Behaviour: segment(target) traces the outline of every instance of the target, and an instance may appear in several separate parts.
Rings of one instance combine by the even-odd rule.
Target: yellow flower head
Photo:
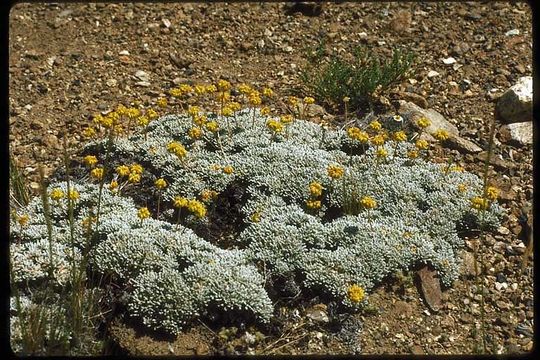
[[[198,218],[203,218],[206,214],[207,210],[204,204],[199,201],[195,199],[190,199],[189,201],[188,199],[187,209],[194,215]]]
[[[280,119],[281,123],[285,124],[289,124],[289,123],[293,122],[294,119],[292,115],[288,114],[289,115],[284,115],[280,116]]]
[[[172,153],[176,155],[177,157],[182,158],[186,156],[187,155],[187,151],[183,145],[177,142],[173,141],[167,145],[167,150]]]
[[[303,102],[306,104],[313,104],[315,101],[316,100],[312,97],[304,97]]]
[[[96,168],[92,169],[90,173],[91,177],[92,177],[97,180],[100,181],[103,179],[104,171],[105,170],[101,167]]]
[[[407,156],[412,159],[414,159],[418,157],[418,152],[415,150],[410,150],[407,152]]]
[[[388,154],[387,150],[385,148],[381,147],[376,150],[376,156],[380,158],[385,158]]]
[[[127,115],[127,109],[123,104],[119,104],[115,110],[120,116]]]
[[[68,197],[69,199],[74,201],[79,199],[80,197],[80,195],[78,191],[74,189],[70,189],[68,193]]]
[[[312,196],[317,197],[321,196],[322,194],[323,187],[322,186],[319,182],[313,181],[315,182],[310,183],[309,187],[310,193]]]
[[[157,178],[159,179],[155,180],[154,185],[160,190],[164,189],[167,185],[167,182],[162,178]]]
[[[107,129],[112,127],[114,122],[113,118],[109,116],[105,116],[107,117],[102,117],[100,123],[98,123],[102,126]]]
[[[269,120],[266,124],[268,128],[272,131],[276,133],[278,133],[282,132],[283,128],[283,124],[281,122],[274,120]]]
[[[217,99],[222,102],[226,102],[230,100],[230,92],[225,91],[223,92],[219,92],[217,95]]]
[[[262,115],[269,115],[270,113],[270,107],[266,106],[264,107],[262,107],[260,111]]]
[[[464,171],[464,168],[462,166],[458,165],[452,165],[451,167],[450,165],[449,171],[462,172]]]
[[[198,115],[194,117],[193,122],[196,125],[200,127],[204,126],[205,125],[207,121],[207,117],[204,115]]]
[[[221,79],[218,81],[217,88],[218,90],[222,92],[224,92],[230,90],[231,86],[230,82],[229,82],[225,80]]]
[[[254,212],[250,217],[250,220],[255,223],[256,223],[260,222],[261,218],[261,213],[258,211]]]
[[[467,185],[463,184],[459,184],[457,188],[459,192],[465,192],[467,189]]]
[[[208,202],[211,200],[216,198],[218,194],[216,191],[206,189],[201,192],[201,198],[203,202]]]
[[[193,139],[199,139],[202,135],[202,130],[198,127],[192,127],[188,132],[188,136],[192,138]]]
[[[252,105],[256,106],[261,105],[262,101],[258,92],[254,91],[250,93],[248,99],[251,105]]]
[[[151,108],[146,111],[146,116],[151,120],[155,119],[159,116],[157,112],[153,109]]]
[[[96,135],[96,132],[94,128],[92,127],[86,127],[83,131],[82,133],[84,137],[89,138],[90,138]]]
[[[357,127],[351,127],[347,129],[347,134],[350,139],[358,141],[362,143],[367,143],[369,139],[369,135],[364,131],[361,130]]]
[[[240,103],[233,101],[234,102],[230,102],[227,106],[233,110],[235,112],[241,110],[242,106]]]
[[[135,173],[141,175],[143,172],[143,167],[139,164],[135,163],[130,165],[130,173]]]
[[[121,165],[116,168],[116,172],[121,176],[128,176],[130,172],[130,170],[128,166],[124,165]]]
[[[224,173],[229,175],[233,173],[234,172],[234,168],[232,166],[228,165],[223,168],[223,171]]]
[[[187,207],[188,203],[188,199],[184,198],[186,197],[177,196],[174,198],[173,205],[174,207],[178,208],[182,208]]]
[[[449,137],[449,135],[447,131],[443,129],[438,129],[433,135],[436,139],[440,141],[444,141],[448,139]]]
[[[116,180],[112,180],[108,187],[110,191],[113,191],[117,189],[118,187],[118,182]]]
[[[424,117],[423,117],[416,121],[417,126],[423,129],[429,127],[431,124],[430,120]]]
[[[143,220],[150,217],[150,212],[147,207],[143,207],[138,210],[138,214],[137,214],[140,219]]]
[[[379,134],[371,138],[371,143],[374,145],[378,146],[382,146],[384,144],[385,140],[383,135]]]
[[[338,179],[342,177],[344,174],[344,169],[341,167],[337,165],[331,165],[327,168],[327,172],[330,177],[334,179]]]
[[[141,174],[137,173],[130,173],[128,177],[128,182],[133,183],[139,183],[141,180]]]
[[[320,209],[322,205],[320,200],[317,200],[310,199],[306,200],[306,205],[309,209],[313,209],[315,210]]]
[[[358,303],[362,301],[365,297],[365,292],[363,288],[355,284],[353,284],[348,288],[347,293],[349,300],[354,303]]]
[[[237,89],[238,89],[239,92],[243,94],[248,94],[252,92],[253,90],[249,85],[242,83],[244,84],[240,84]]]
[[[376,207],[377,207],[377,202],[372,197],[368,196],[365,196],[361,198],[360,203],[364,208],[368,209],[372,209]]]
[[[488,200],[478,196],[476,196],[470,199],[471,203],[471,207],[477,210],[486,210],[489,206]]]
[[[264,96],[269,97],[273,96],[274,93],[273,93],[272,89],[268,88],[264,88],[262,93],[263,93]]]
[[[205,126],[207,130],[214,133],[218,131],[219,130],[219,126],[217,122],[215,121],[211,121],[207,123],[206,122]]]
[[[222,108],[221,113],[222,115],[227,117],[232,116],[234,112],[233,109],[228,106],[226,106]]]
[[[168,104],[167,99],[165,98],[160,98],[158,99],[157,99],[156,103],[159,107],[163,108],[167,106]]]
[[[427,150],[429,146],[428,142],[427,141],[423,139],[420,139],[416,141],[415,145],[417,149],[422,150]]]
[[[83,160],[84,164],[89,167],[92,168],[96,165],[98,161],[96,157],[97,156],[92,155],[88,155],[83,158]]]
[[[58,201],[64,197],[65,195],[62,189],[58,188],[53,188],[49,195],[52,200]]]
[[[487,186],[486,195],[487,199],[494,201],[498,198],[499,194],[499,190],[495,187],[493,186],[489,186],[488,188]]]
[[[210,84],[206,86],[206,92],[211,93],[213,93],[217,91],[217,87],[215,86],[216,85]]]
[[[126,110],[126,115],[129,117],[127,118],[133,119],[138,118],[141,114],[140,110],[136,108],[130,108]]]
[[[181,84],[179,87],[179,88],[182,93],[183,94],[192,93],[194,91],[193,87],[187,84]]]
[[[23,227],[27,225],[29,221],[29,216],[28,214],[24,214],[20,216],[17,216],[17,221],[21,227]]]
[[[196,84],[194,88],[196,94],[201,95],[205,94],[206,90],[206,89],[205,85],[200,84]]]
[[[148,117],[145,116],[141,116],[137,119],[139,126],[144,127],[146,127],[149,123],[150,121]]]
[[[97,126],[97,124],[101,124],[102,120],[103,120],[103,116],[100,114],[94,114],[93,117],[93,121]]]
[[[293,107],[297,106],[298,102],[298,98],[297,98],[294,96],[289,96],[287,100],[288,100],[289,105],[293,106]]]
[[[392,137],[394,141],[399,142],[405,141],[407,140],[407,136],[405,132],[403,131],[397,131],[392,134]]]
[[[178,88],[174,88],[170,90],[169,89],[169,94],[173,97],[177,98],[182,96],[183,94],[183,92]]]
[[[199,114],[200,110],[201,109],[197,106],[189,106],[188,109],[188,114],[193,117],[194,117]]]
[[[369,124],[369,128],[370,128],[375,131],[378,131],[382,129],[382,125],[379,121],[375,120]]]

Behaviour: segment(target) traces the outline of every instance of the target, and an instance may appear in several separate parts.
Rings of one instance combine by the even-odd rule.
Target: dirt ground
[[[457,126],[461,136],[487,150],[488,125],[493,121],[496,98],[521,77],[532,74],[532,15],[527,3],[497,2],[427,3],[352,3],[338,2],[324,3],[319,11],[296,12],[286,3],[254,3],[114,4],[20,4],[11,9],[9,31],[10,150],[33,189],[37,189],[38,164],[44,164],[48,175],[60,164],[62,138],[65,133],[75,149],[82,140],[81,132],[94,113],[115,108],[120,103],[127,105],[137,100],[148,106],[169,89],[182,82],[215,82],[222,77],[236,84],[244,82],[258,86],[270,86],[280,96],[293,95],[300,85],[299,74],[305,63],[305,46],[315,46],[320,38],[327,38],[327,49],[340,53],[350,53],[356,45],[363,45],[380,56],[389,55],[394,47],[411,50],[418,56],[413,75],[390,92],[390,100],[402,99],[409,93],[415,94]],[[532,147],[509,145],[497,140],[495,150],[497,165],[493,167],[493,181],[501,190],[501,204],[509,210],[502,227],[483,244],[486,273],[483,277],[486,291],[485,303],[488,350],[494,353],[522,353],[533,349],[533,323],[532,260],[521,273],[527,239],[524,227],[518,220],[523,208],[532,217]],[[363,327],[357,342],[362,354],[471,354],[478,344],[474,334],[479,331],[480,298],[475,292],[469,239],[461,278],[451,288],[443,291],[443,307],[436,313],[428,309],[415,287],[413,274],[407,274],[380,287],[370,296],[371,311],[358,315]],[[316,353],[322,354],[349,353],[350,349],[334,338],[325,326],[306,319],[307,308],[300,311],[301,322],[309,325],[294,328],[281,338],[269,338],[250,349],[239,347],[231,352],[295,354]],[[202,343],[211,330],[206,330],[200,340],[193,340],[193,331],[183,336],[196,344],[199,353],[219,352],[223,344],[213,341]],[[483,165],[480,155],[454,153],[456,158],[467,170],[480,173]],[[442,60],[451,57],[457,61],[446,65]],[[183,344],[177,349],[190,349]]]

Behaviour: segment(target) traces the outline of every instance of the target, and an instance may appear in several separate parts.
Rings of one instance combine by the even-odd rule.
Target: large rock
[[[453,124],[446,120],[443,115],[432,109],[423,109],[414,103],[401,100],[398,103],[398,113],[404,117],[408,117],[411,121],[410,125],[417,130],[416,120],[422,117],[425,117],[430,120],[431,125],[424,130],[422,137],[428,141],[435,142],[435,138],[432,136],[437,130],[442,129],[446,130],[449,134],[449,138],[444,145],[457,150],[463,153],[477,153],[482,151],[482,148],[470,141],[460,136],[458,128]]]
[[[499,131],[499,137],[501,142],[515,145],[520,146],[527,145],[531,145],[533,142],[533,122],[520,122],[518,123],[513,123],[502,125]]]
[[[496,110],[499,118],[505,123],[514,123],[532,121],[532,94],[533,84],[531,75],[519,79],[519,81],[505,92],[498,100]]]

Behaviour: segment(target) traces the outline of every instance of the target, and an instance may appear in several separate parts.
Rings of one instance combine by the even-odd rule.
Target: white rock
[[[505,34],[505,36],[516,36],[520,34],[520,33],[519,29],[514,29],[507,31]]]
[[[164,18],[163,20],[162,18],[162,22],[165,27],[168,28],[172,25],[171,24],[170,20]]]
[[[427,75],[428,78],[432,78],[440,75],[437,71],[431,70],[430,70]]]
[[[358,34],[361,38],[367,37],[369,35],[365,32],[362,32]]]
[[[444,64],[447,64],[448,65],[456,63],[456,59],[452,58],[454,57],[449,57],[447,58],[442,60]]]
[[[497,282],[495,282],[495,287],[497,291],[499,291],[503,289],[506,289],[508,286],[509,285],[505,282],[501,283]]]
[[[119,52],[119,55],[124,56],[128,56],[130,55],[129,51],[125,50],[123,50]]]
[[[512,123],[532,121],[532,95],[533,83],[531,75],[519,79],[517,83],[508,89],[499,99],[497,103],[497,111],[500,118],[506,123]]]
[[[517,146],[532,145],[533,141],[533,122],[522,122],[518,123],[504,124],[499,130],[499,137],[502,142],[517,145]]]
[[[148,73],[144,72],[146,71],[139,70],[135,73],[135,77],[136,77],[143,82],[149,82],[150,78],[148,74]]]

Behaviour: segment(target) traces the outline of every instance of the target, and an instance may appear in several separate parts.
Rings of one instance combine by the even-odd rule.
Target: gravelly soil
[[[417,94],[459,128],[460,134],[486,150],[488,127],[492,120],[496,98],[520,77],[532,74],[531,9],[524,3],[337,3],[324,3],[320,15],[288,14],[284,3],[184,4],[20,4],[11,10],[9,39],[10,109],[10,150],[35,190],[37,186],[37,164],[44,164],[48,175],[60,164],[62,135],[67,134],[73,147],[77,147],[81,140],[80,132],[94,113],[139,100],[145,105],[153,104],[156,98],[181,81],[213,82],[220,78],[262,86],[270,86],[280,95],[292,95],[299,86],[299,70],[305,63],[303,50],[325,36],[328,49],[343,53],[351,52],[356,45],[365,45],[377,55],[389,55],[393,47],[407,48],[419,55],[415,73],[389,93],[390,101],[404,98],[404,92]],[[482,244],[487,273],[483,278],[487,292],[485,309],[489,351],[499,353],[521,353],[532,349],[533,296],[532,291],[532,260],[520,274],[526,239],[518,220],[522,208],[529,211],[532,200],[532,147],[515,147],[496,141],[495,154],[499,164],[492,169],[493,182],[502,189],[501,202],[509,211],[502,227]],[[419,296],[410,274],[377,289],[370,299],[373,310],[361,315],[363,327],[358,343],[363,354],[400,353],[459,354],[473,352],[478,342],[474,338],[474,329],[479,326],[479,297],[473,293],[474,280],[468,248],[463,275],[454,287],[443,292],[443,307],[435,314],[429,311]],[[349,348],[328,336],[324,326],[313,324],[290,332],[281,342],[269,338],[252,350],[286,354],[315,353],[347,353]],[[453,151],[453,155],[469,170],[480,174],[483,164],[477,155],[463,155]],[[149,76],[147,85],[134,76],[139,69]],[[451,56],[457,60],[455,65],[445,65],[442,60]],[[519,35],[505,35],[511,29],[519,29]],[[426,75],[433,70],[439,74],[431,78]]]

